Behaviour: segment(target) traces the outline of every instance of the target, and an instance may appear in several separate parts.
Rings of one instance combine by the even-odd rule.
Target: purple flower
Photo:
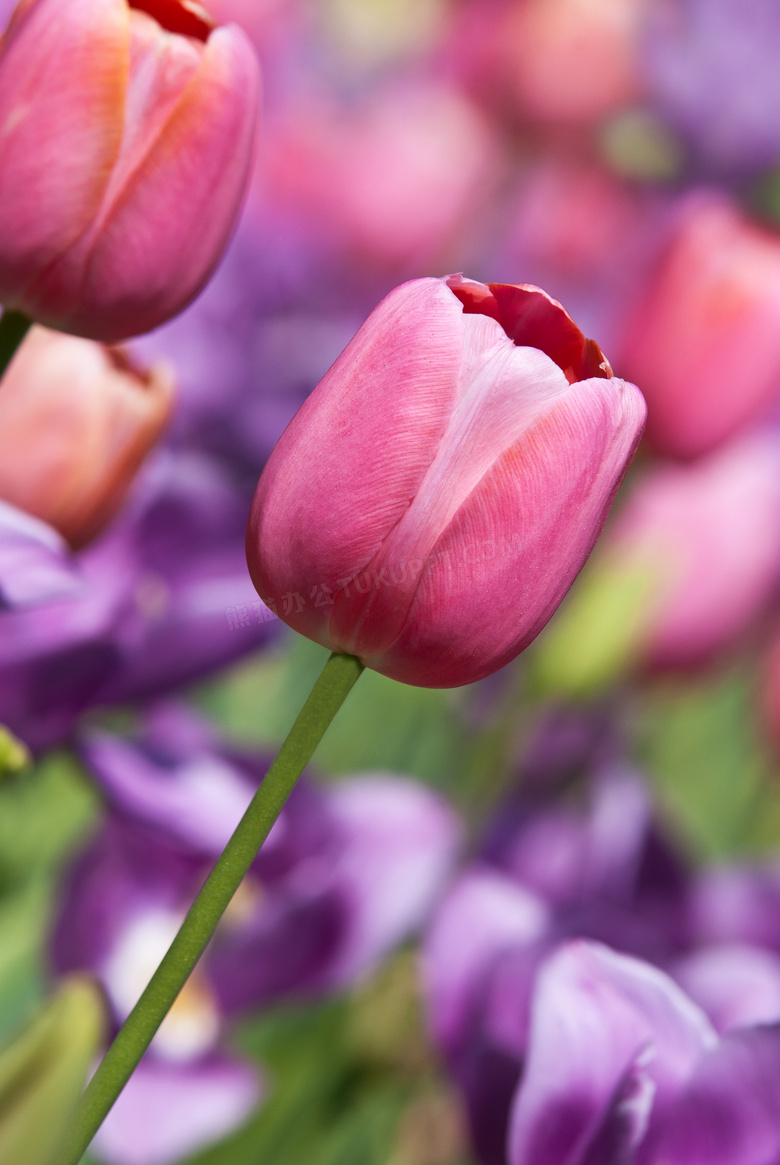
[[[527,1056],[522,1082],[514,1098],[508,1142],[508,1165],[767,1165],[780,1152],[780,1025],[743,1029],[719,1039],[706,1016],[669,977],[648,964],[593,943],[577,942],[564,945],[542,966],[534,992]]]
[[[243,473],[253,487],[259,472],[288,422],[355,332],[371,305],[371,296],[342,294],[335,290],[332,263],[318,265],[316,248],[303,243],[289,228],[274,221],[258,220],[257,210],[250,205],[220,269],[202,295],[182,315],[150,335],[134,341],[133,348],[142,361],[173,360],[177,371],[178,406],[173,419],[174,441],[217,457],[233,472]]]
[[[606,1071],[611,1072],[612,1004],[601,1010],[601,978],[604,959],[616,959],[618,968],[644,966],[659,1000],[668,995],[662,970],[677,982],[675,1000],[688,995],[682,1012],[699,1011],[711,1033],[728,1038],[750,1026],[780,1022],[780,865],[720,867],[694,874],[657,824],[641,777],[613,761],[604,734],[567,721],[552,724],[552,744],[544,732],[530,755],[530,778],[498,815],[477,858],[450,888],[428,929],[422,954],[431,1030],[464,1097],[474,1150],[481,1165],[679,1165],[685,1158],[655,1157],[656,1133],[646,1133],[652,1109],[652,1129],[666,1128],[656,1052],[652,1070],[622,1051],[625,1073],[599,1085],[590,1124],[580,1112],[582,1096],[598,1083],[602,1063],[597,1041],[607,1039]],[[534,1095],[539,1083],[526,1084],[536,1042],[543,1041],[550,1092],[541,1116],[523,1116],[522,1154],[507,1157],[507,1132],[516,1095]],[[646,961],[641,964],[614,954],[565,958],[554,951],[606,951],[592,943],[570,944],[574,938],[594,940]],[[565,1034],[583,1022],[582,1048],[565,1048]],[[764,1165],[768,1158],[723,1157],[731,1165]],[[571,1142],[546,1142],[549,1128],[565,1139],[568,1125],[577,1130]],[[575,977],[561,986],[551,968],[560,965]],[[555,1004],[538,1002],[548,998],[545,975],[554,981]],[[547,1017],[544,1037],[537,1035],[539,1007]],[[647,1000],[637,1010],[644,1023],[653,1012]],[[619,1099],[608,1116],[602,1095]],[[626,1020],[625,1030],[633,1041],[637,1024]],[[523,1114],[537,1102],[525,1099]]]
[[[263,1083],[253,1068],[234,1059],[215,1054],[193,1064],[167,1063],[146,1057],[136,1070],[95,1138],[94,1147],[101,1160],[111,1165],[164,1165],[181,1160],[186,1154],[220,1138],[241,1123],[263,1096]]]
[[[780,32],[780,11],[772,0],[744,0],[738,5],[731,0],[665,0],[650,7],[650,20],[644,47],[646,83],[654,103],[686,137],[701,161],[717,170],[741,169],[764,166],[775,161],[780,151],[780,125],[775,114],[780,98],[780,76],[777,69],[776,51]]]
[[[193,1105],[215,1071],[215,1122],[233,1112],[232,1124],[243,1118],[252,1102],[227,1110],[218,1098],[230,1091],[219,1083],[236,1072],[244,1082],[238,1096],[258,1096],[259,1083],[249,1087],[247,1066],[226,1060],[220,1046],[228,1016],[278,999],[344,989],[366,974],[393,948],[421,924],[449,872],[461,834],[455,816],[439,797],[411,781],[394,775],[371,774],[321,788],[306,778],[297,786],[227,912],[210,947],[154,1039],[146,1065],[151,1076],[140,1078],[107,1126],[100,1149],[112,1165],[164,1165],[170,1136],[176,1140],[183,1095],[192,1083]],[[267,767],[268,758],[222,747],[204,722],[178,704],[160,704],[147,717],[141,738],[132,740],[97,731],[83,737],[81,754],[105,793],[109,807],[106,822],[72,869],[61,901],[52,954],[55,970],[90,969],[104,985],[116,1025],[127,1015],[173,937],[200,885],[242,814]],[[134,1148],[127,1133],[142,1112],[146,1136]],[[169,1111],[164,1100],[170,1086],[174,1095]],[[185,1135],[195,1130],[183,1120]]]
[[[275,626],[271,614],[258,601],[246,571],[243,543],[247,504],[242,494],[213,461],[197,455],[162,452],[145,468],[123,513],[106,534],[76,558],[82,583],[78,591],[25,610],[0,613],[0,718],[33,748],[45,748],[68,736],[78,715],[91,704],[111,704],[148,697],[194,681],[265,643]]]
[[[465,1097],[472,1139],[480,1160],[487,1165],[504,1165],[507,1121],[511,1099],[521,1073],[527,1044],[531,994],[540,963],[562,939],[585,934],[654,960],[665,961],[686,950],[688,882],[685,867],[655,826],[647,790],[637,774],[610,764],[591,779],[579,806],[543,799],[540,792],[515,798],[499,815],[478,860],[449,890],[425,938],[423,966],[432,1030]],[[566,767],[572,758],[558,755],[554,764]],[[585,740],[586,751],[592,754],[593,742]]]
[[[35,605],[79,593],[83,587],[77,568],[62,537],[49,525],[5,502],[0,499],[0,611]]]

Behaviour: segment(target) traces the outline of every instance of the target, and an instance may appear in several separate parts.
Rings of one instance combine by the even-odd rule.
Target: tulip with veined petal
[[[641,433],[646,408],[638,389],[614,377],[598,346],[584,337],[559,303],[531,285],[485,284],[455,277],[415,280],[396,289],[380,304],[284,432],[260,480],[249,521],[247,544],[250,572],[260,594],[295,629],[335,651],[356,655],[364,664],[400,681],[431,687],[455,686],[481,679],[510,661],[532,640],[553,613],[591,549]]]

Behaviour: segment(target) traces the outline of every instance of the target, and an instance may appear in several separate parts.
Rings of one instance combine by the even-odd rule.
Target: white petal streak
[[[383,559],[395,561],[426,556],[468,496],[505,451],[520,439],[540,414],[548,410],[561,395],[571,389],[564,374],[546,354],[533,348],[515,346],[495,320],[483,315],[465,315],[464,320],[464,344],[455,406],[435,457],[410,508],[384,545]]]

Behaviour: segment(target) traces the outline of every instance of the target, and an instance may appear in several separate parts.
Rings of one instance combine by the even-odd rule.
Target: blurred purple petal
[[[736,942],[768,947],[780,952],[780,865],[768,864],[722,866],[709,869],[700,875],[693,887],[692,914],[696,937],[701,942],[729,943]]]
[[[343,781],[330,788],[329,807],[342,833],[333,877],[341,884],[348,903],[350,924],[346,938],[327,976],[329,985],[346,985],[373,968],[395,945],[408,936],[424,921],[452,868],[461,839],[461,826],[456,816],[443,799],[414,781],[383,774],[371,774]]]
[[[715,1045],[716,1035],[705,1016],[668,977],[649,965],[615,953],[597,943],[575,942],[561,948],[541,969],[533,998],[530,1040],[523,1081],[516,1098],[509,1132],[510,1165],[595,1165],[595,1147],[611,1145],[609,1162],[616,1165],[645,1134],[651,1108],[654,1117],[665,1110],[690,1076],[703,1052]]]
[[[99,1160],[109,1165],[172,1165],[191,1152],[221,1139],[245,1121],[262,1097],[263,1085],[256,1069],[247,1063],[215,1056],[188,1066],[170,1065],[147,1057],[138,1067],[96,1136],[93,1146]]]
[[[153,696],[189,683],[237,659],[267,641],[275,620],[259,601],[248,577],[244,551],[244,530],[248,508],[245,498],[216,463],[198,455],[161,453],[148,465],[132,503],[107,537],[84,556],[100,580],[110,577],[125,557],[132,564],[127,597],[114,633],[122,661],[98,694],[99,702],[109,704]]]
[[[725,1032],[733,1028],[780,1022],[780,955],[752,946],[732,944],[705,948],[694,952],[673,966],[674,977],[686,992],[707,1014],[719,1032]]]
[[[543,902],[532,893],[504,876],[487,868],[475,867],[460,878],[448,892],[427,932],[423,957],[423,973],[429,1005],[430,1020],[435,1036],[445,1049],[456,1046],[464,1034],[473,1010],[475,992],[484,982],[499,955],[516,946],[535,947],[549,929],[548,912]]]
[[[704,1058],[673,1111],[653,1165],[771,1165],[780,1159],[780,1027],[773,1026],[733,1032]]]
[[[0,499],[0,610],[36,604],[78,593],[84,588],[76,565],[70,556],[66,543],[52,527]]]
[[[58,973],[84,969],[99,973],[110,959],[124,932],[134,919],[150,911],[161,910],[175,913],[186,910],[209,869],[202,855],[173,844],[158,832],[127,818],[111,815],[97,836],[80,856],[65,879],[52,939],[52,962]]]
[[[94,732],[86,737],[82,746],[84,759],[118,808],[142,820],[151,821],[198,851],[218,855],[226,844],[248,805],[254,790],[245,773],[240,772],[224,758],[212,752],[201,752],[175,763],[166,763],[130,742],[107,733]]]
[[[780,99],[780,79],[776,65],[776,48],[780,34],[780,13],[772,0],[742,0],[738,6],[730,0],[669,0],[649,7],[650,20],[645,55],[646,72],[650,91],[660,109],[685,134],[700,158],[721,171],[758,167],[774,162],[780,149],[780,127],[774,113]]]

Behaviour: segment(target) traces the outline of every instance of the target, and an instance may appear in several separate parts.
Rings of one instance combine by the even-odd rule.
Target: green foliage
[[[657,598],[658,579],[650,564],[614,556],[598,555],[599,551],[585,568],[558,612],[528,653],[531,684],[541,695],[574,699],[590,698],[614,684],[631,671],[641,655],[653,613],[653,599]]]
[[[315,763],[318,771],[335,776],[371,769],[403,772],[440,787],[451,788],[456,785],[464,763],[467,740],[459,712],[468,698],[468,689],[459,692],[413,688],[366,670],[318,749]],[[198,692],[195,700],[234,741],[273,748],[283,741],[327,659],[327,650],[300,636],[290,635],[279,650],[258,657]]]
[[[57,994],[14,1041],[0,1052],[0,1159],[4,1165],[56,1165],[66,1133],[90,1066],[101,1042],[103,1015],[101,996],[96,986],[81,977],[73,977],[62,984]]]
[[[15,737],[4,727],[0,726],[0,779],[8,775],[18,773],[30,764],[30,756],[26,746]]]
[[[191,1158],[189,1165],[346,1165],[466,1165],[459,1128],[451,1135],[453,1106],[434,1057],[425,1040],[420,1014],[414,960],[403,953],[381,970],[376,977],[350,997],[309,1004],[280,1007],[247,1021],[237,1035],[239,1049],[260,1061],[267,1076],[267,1098],[253,1119],[229,1139]],[[421,1097],[428,1100],[436,1131],[436,1117],[443,1131],[443,1152],[431,1155],[424,1146],[411,1147],[407,1116],[419,1109]]]
[[[31,1015],[44,992],[47,939],[55,881],[62,861],[82,841],[96,816],[98,799],[73,758],[64,753],[53,754],[28,773],[6,780],[0,787],[0,1040],[5,1039]]]
[[[763,737],[755,710],[758,705],[755,689],[756,677],[746,668],[738,666],[719,673],[665,679],[647,687],[636,710],[639,732],[639,755],[647,771],[653,778],[669,817],[702,860],[723,860],[744,854],[777,849],[780,838],[780,780],[771,750]]]

